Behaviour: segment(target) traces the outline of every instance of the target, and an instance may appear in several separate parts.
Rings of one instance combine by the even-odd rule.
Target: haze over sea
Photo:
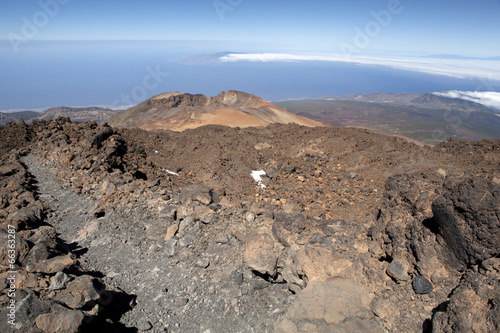
[[[357,93],[385,92],[486,91],[500,92],[500,20],[500,0],[485,0],[478,3],[462,0],[452,2],[424,0],[362,0],[350,2],[277,0],[271,2],[262,0],[168,1],[163,0],[139,1],[103,1],[39,0],[35,1],[12,1],[0,11],[0,80],[0,111],[12,109],[37,109],[63,105],[68,106],[111,105],[115,107],[139,103],[156,94],[169,91],[214,95],[231,89],[245,91],[271,101],[296,98]]]
[[[338,96],[353,93],[366,93],[379,91],[402,92],[426,92],[456,90],[465,91],[500,91],[499,82],[477,77],[467,78],[440,75],[373,64],[318,60],[270,61],[219,61],[226,53],[217,55],[226,45],[211,45],[207,43],[198,43],[199,50],[191,47],[192,43],[175,42],[123,41],[68,42],[34,41],[14,57],[10,53],[10,45],[4,41],[1,45],[0,70],[6,84],[2,88],[0,109],[32,109],[59,106],[87,106],[91,105],[118,106],[137,104],[156,94],[168,91],[177,91],[215,95],[222,91],[239,90],[254,94],[271,101],[305,97],[315,98],[332,94]]]

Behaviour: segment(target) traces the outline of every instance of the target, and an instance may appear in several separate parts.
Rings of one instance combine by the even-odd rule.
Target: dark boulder
[[[473,177],[447,185],[449,189],[445,194],[435,200],[432,206],[436,231],[443,237],[449,251],[448,264],[455,268],[462,269],[470,265],[476,265],[487,259],[498,256],[500,252],[500,185],[479,177]]]

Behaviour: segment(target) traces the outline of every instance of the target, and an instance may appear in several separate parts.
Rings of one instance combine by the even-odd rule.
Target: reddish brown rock
[[[80,328],[84,319],[84,315],[81,311],[67,310],[62,310],[58,312],[53,312],[41,315],[36,318],[36,325],[39,329],[45,333],[75,333],[80,332]]]

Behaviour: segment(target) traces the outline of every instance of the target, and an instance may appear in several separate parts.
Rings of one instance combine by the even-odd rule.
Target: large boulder
[[[6,306],[0,314],[2,316],[2,320],[0,320],[0,332],[9,332],[38,333],[42,331],[37,328],[35,324],[36,318],[40,315],[49,312],[53,306],[50,301],[43,301],[38,298],[34,292],[28,289],[21,289],[16,291],[15,298],[16,301],[15,318],[13,318],[13,323],[9,324],[8,320],[10,311]]]
[[[483,262],[478,272],[470,270],[464,275],[458,287],[456,287],[449,298],[449,301],[444,303],[435,313],[432,319],[432,331],[436,333],[440,332],[449,333],[457,333],[480,332],[491,333],[500,331],[500,258],[491,258]]]
[[[309,281],[316,280],[324,281],[331,277],[340,275],[342,271],[352,266],[352,262],[334,255],[327,249],[316,246],[304,246],[298,250],[294,260],[297,266],[297,271],[300,276],[306,276]]]
[[[75,278],[74,280],[67,283],[67,287],[54,298],[56,300],[64,304],[70,308],[73,309],[92,308],[98,301],[101,297],[102,292],[104,291],[104,287],[100,286],[99,282],[94,278],[88,275],[84,275]]]
[[[85,316],[81,311],[69,310],[60,310],[62,311],[48,313],[40,315],[36,319],[36,325],[39,329],[45,333],[57,333],[61,332],[70,333],[76,333],[81,331],[81,326],[83,322]]]
[[[214,198],[214,194],[210,188],[204,185],[191,185],[181,190],[179,197],[179,201],[184,205],[188,205],[195,201],[205,205],[208,205],[215,201]]]
[[[489,258],[496,257],[500,254],[500,185],[479,177],[474,177],[447,184],[449,190],[434,201],[432,208],[434,215],[435,227],[444,240],[448,250],[447,263],[453,267],[462,269],[470,265],[476,265]]]
[[[273,234],[280,243],[289,248],[296,240],[301,233],[306,229],[307,223],[306,218],[301,214],[277,214],[277,215],[273,224],[272,229]]]
[[[246,240],[246,246],[244,256],[244,261],[251,269],[264,275],[275,276],[277,272],[277,267],[278,259],[283,247],[270,236],[265,234],[254,234],[248,236]]]
[[[11,263],[21,263],[28,254],[29,250],[29,246],[27,242],[16,234],[12,233],[15,229],[9,229],[9,231],[4,229],[0,229],[0,263],[7,266]],[[14,262],[9,261],[14,259]],[[14,248],[10,248],[11,245]]]
[[[285,315],[278,320],[275,324],[275,333],[324,332],[350,333],[383,332],[374,314],[370,309],[370,304],[373,298],[364,287],[352,281],[341,278],[331,278],[325,282],[313,281],[302,292],[298,294],[298,298],[287,311]]]

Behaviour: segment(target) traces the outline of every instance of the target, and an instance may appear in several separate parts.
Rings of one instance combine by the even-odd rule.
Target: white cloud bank
[[[475,102],[486,106],[495,108],[500,110],[500,92],[485,92],[459,91],[453,90],[455,91],[442,92],[438,92],[432,93],[435,95],[453,98],[458,98]]]
[[[421,58],[390,57],[353,55],[348,57],[341,54],[307,55],[280,53],[251,53],[247,54],[230,54],[220,57],[219,60],[223,62],[252,61],[250,62],[288,62],[311,61],[324,61],[352,63],[366,65],[385,66],[397,69],[414,71],[437,75],[442,75],[459,78],[475,78],[500,81],[500,61],[475,59],[455,59]]]

